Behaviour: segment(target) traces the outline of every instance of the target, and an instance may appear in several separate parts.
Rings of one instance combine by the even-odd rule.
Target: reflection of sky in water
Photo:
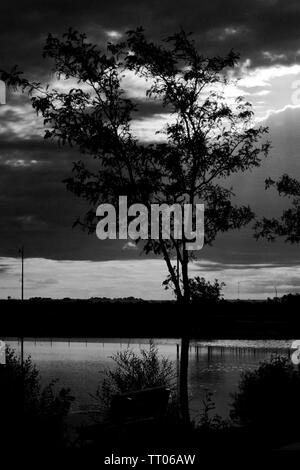
[[[240,375],[243,371],[255,368],[262,361],[270,357],[272,353],[288,354],[292,341],[281,341],[215,340],[213,341],[198,341],[192,344],[190,349],[189,376],[190,406],[192,416],[196,419],[203,406],[202,401],[205,396],[206,390],[213,392],[212,398],[216,405],[215,412],[226,418],[229,412],[230,396],[236,390]],[[86,410],[95,407],[95,402],[92,396],[103,376],[103,369],[112,364],[111,355],[120,350],[124,350],[129,346],[137,352],[141,346],[148,347],[148,340],[111,340],[107,340],[50,341],[33,340],[25,341],[24,351],[26,355],[31,355],[33,362],[36,363],[41,373],[43,384],[47,383],[54,378],[58,378],[60,386],[70,387],[75,398],[74,410]],[[168,357],[176,363],[177,357],[177,340],[155,340],[159,349],[159,353]],[[19,351],[19,344],[15,341],[7,341],[12,347]]]

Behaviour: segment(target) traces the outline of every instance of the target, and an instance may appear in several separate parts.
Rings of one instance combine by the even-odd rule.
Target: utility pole
[[[21,299],[23,302],[24,298],[24,246],[23,246],[19,249],[19,253],[21,256]],[[21,349],[21,365],[23,369],[24,357],[24,340],[23,336],[20,337]]]

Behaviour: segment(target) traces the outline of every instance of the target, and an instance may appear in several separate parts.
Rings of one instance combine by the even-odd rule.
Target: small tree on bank
[[[225,282],[219,282],[216,278],[213,283],[209,281],[206,281],[204,277],[197,276],[189,279],[190,299],[192,301],[212,302],[216,302],[222,299],[222,290],[225,286]],[[169,275],[163,283],[165,290],[172,289],[174,293],[174,289],[171,276]]]
[[[212,244],[218,233],[241,228],[252,220],[254,215],[248,206],[237,206],[232,203],[233,192],[221,184],[235,172],[243,172],[260,164],[261,156],[268,153],[269,144],[259,142],[268,129],[253,126],[251,105],[240,97],[230,102],[224,92],[228,83],[228,69],[235,67],[238,57],[233,51],[224,57],[208,57],[201,55],[191,36],[182,31],[156,45],[146,38],[142,29],[128,32],[125,41],[117,44],[109,43],[105,52],[87,41],[86,36],[71,29],[60,39],[49,34],[43,56],[53,60],[55,77],[73,80],[72,88],[62,91],[36,83],[30,83],[15,69],[9,74],[5,73],[1,76],[9,86],[18,86],[32,94],[32,107],[43,116],[45,125],[45,138],[76,147],[83,154],[83,159],[74,163],[72,176],[65,180],[66,188],[89,203],[89,211],[76,223],[92,233],[97,225],[96,208],[101,202],[117,204],[120,195],[126,195],[129,203],[142,203],[148,207],[153,203],[180,204],[201,202],[205,205],[205,244]],[[143,242],[143,251],[164,257],[178,301],[187,304],[191,298],[191,286],[189,278],[189,262],[197,254],[187,250],[187,238],[165,240],[161,233],[158,240],[152,239]],[[170,116],[168,124],[158,130],[160,137],[158,141],[148,144],[137,138],[132,122],[140,100],[132,100],[124,86],[124,79],[129,73],[149,84],[144,100],[158,102]],[[187,383],[189,338],[185,337],[182,341],[181,353],[180,396],[182,419],[189,423],[189,415]],[[181,277],[171,262],[174,256],[180,267]]]

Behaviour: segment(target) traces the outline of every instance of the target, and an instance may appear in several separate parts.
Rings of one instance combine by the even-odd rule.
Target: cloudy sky
[[[223,54],[233,48],[242,55],[238,71],[241,80],[229,90],[229,96],[244,95],[253,105],[257,121],[269,126],[272,149],[268,158],[261,168],[247,174],[235,176],[232,180],[238,201],[250,204],[258,215],[276,215],[284,203],[272,191],[264,192],[264,180],[268,175],[275,178],[285,172],[300,179],[299,153],[300,149],[300,2],[295,0],[210,0],[160,1],[126,0],[114,1],[88,0],[84,2],[64,0],[25,0],[12,2],[0,2],[0,68],[9,69],[16,63],[30,77],[44,82],[53,80],[49,72],[49,64],[40,57],[47,33],[61,34],[70,26],[87,33],[90,40],[102,46],[108,40],[120,39],[126,30],[142,25],[153,40],[165,37],[181,28],[194,32],[195,38],[204,54]],[[15,93],[8,93],[7,104],[0,107],[0,297],[17,296],[19,291],[19,263],[16,259],[18,247],[23,244],[30,259],[27,263],[26,286],[28,296],[50,296],[55,297],[104,295],[114,297],[129,295],[147,298],[167,298],[160,285],[165,271],[160,260],[146,260],[133,245],[119,242],[101,242],[94,236],[89,236],[71,228],[73,221],[85,210],[82,202],[66,191],[61,181],[71,173],[72,161],[77,159],[76,151],[68,148],[58,149],[56,145],[42,140],[42,123],[33,113],[27,100]],[[230,297],[237,296],[237,286],[239,281],[241,296],[254,298],[273,295],[275,287],[282,293],[299,290],[300,281],[296,271],[300,269],[299,247],[286,245],[281,240],[272,245],[262,241],[256,242],[250,228],[241,232],[232,232],[218,238],[213,247],[202,249],[200,262],[191,269],[227,282],[226,295]],[[154,131],[161,128],[168,118],[153,106],[143,107],[143,85],[128,76],[127,81],[129,92],[142,105],[134,123],[135,130],[142,140],[152,139]]]

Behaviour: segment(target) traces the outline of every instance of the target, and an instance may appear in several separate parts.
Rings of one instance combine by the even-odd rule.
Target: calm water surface
[[[128,348],[138,351],[141,347],[149,348],[149,340],[144,339],[136,340],[87,340],[83,339],[73,340],[52,340],[26,339],[24,345],[24,352],[26,356],[30,355],[40,371],[43,385],[54,379],[59,379],[59,386],[69,387],[76,399],[71,410],[75,413],[95,409],[97,403],[93,397],[98,385],[103,381],[103,370],[108,367],[113,366],[112,355],[118,351]],[[201,341],[193,342],[190,349],[189,376],[190,406],[191,414],[196,420],[203,407],[202,401],[205,396],[207,389],[213,393],[213,399],[216,405],[215,412],[226,418],[230,411],[231,394],[236,392],[241,372],[256,368],[261,361],[269,358],[274,353],[288,355],[292,341],[274,341],[217,340],[213,341]],[[174,361],[175,367],[177,366],[179,341],[175,339],[154,340],[161,354]],[[8,344],[19,352],[20,346],[17,340],[7,340]]]

